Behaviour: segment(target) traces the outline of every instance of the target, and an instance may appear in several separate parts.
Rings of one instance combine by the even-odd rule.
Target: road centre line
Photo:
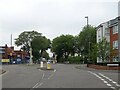
[[[56,69],[55,69],[53,74],[52,74],[47,78],[49,79],[53,76],[56,71]]]
[[[44,83],[40,83],[39,85],[39,82],[32,87],[32,88],[36,88],[42,85]],[[45,74],[43,73],[41,80],[44,78]],[[41,71],[41,69],[38,70]]]
[[[41,84],[37,83],[33,88],[37,88],[41,86],[42,84],[43,86],[43,82],[39,83]],[[55,74],[53,74],[52,74],[47,78],[49,79]],[[45,75],[45,73],[43,73],[42,78],[43,79]],[[56,68],[54,71],[54,73],[56,72]],[[41,69],[38,70],[41,71]]]
[[[35,88],[39,83],[38,83],[33,87],[31,88]]]
[[[36,88],[40,87],[43,83],[41,83],[34,88]]]
[[[51,74],[48,78],[49,79],[55,74]]]
[[[44,78],[45,74],[43,72],[42,80]]]

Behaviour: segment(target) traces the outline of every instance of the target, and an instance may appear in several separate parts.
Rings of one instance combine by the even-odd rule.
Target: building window
[[[113,62],[118,62],[118,58],[119,60],[118,56],[114,56],[113,58]]]
[[[101,32],[99,28],[98,30],[98,36],[100,39],[101,36]]]
[[[113,42],[113,49],[118,49],[118,40],[114,41]]]
[[[116,26],[113,26],[113,34],[119,33],[118,32],[118,25],[114,25]]]
[[[108,28],[105,28],[105,36],[109,36],[110,33]]]

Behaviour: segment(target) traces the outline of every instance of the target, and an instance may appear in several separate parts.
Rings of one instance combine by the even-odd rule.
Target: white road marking
[[[120,87],[120,85],[116,83],[116,86]]]
[[[56,69],[53,71],[56,72]]]
[[[116,89],[115,87],[111,87],[109,88]]]
[[[110,81],[114,81],[112,79],[108,79]]]
[[[42,84],[43,86],[43,82],[39,83],[41,84],[37,83],[33,88],[37,88],[41,86]],[[49,79],[55,74],[51,74],[48,78]],[[43,73],[42,78],[43,79],[45,75],[45,73]],[[56,69],[53,71],[56,72]],[[41,69],[38,70],[41,71]]]
[[[53,74],[52,74],[47,78],[49,79],[53,76],[56,71],[56,69],[55,69]]]
[[[37,83],[34,87],[33,85],[33,88],[36,88],[42,85],[44,83],[39,83],[41,84]],[[44,78],[45,74],[43,73],[41,80]],[[38,70],[41,71],[41,69]]]
[[[104,81],[104,83],[109,83],[106,81]]]
[[[96,74],[96,73],[93,73],[94,72],[88,71],[90,73],[94,75],[98,78],[103,81],[106,85],[109,86],[110,88],[112,88],[112,89],[117,89],[107,82],[105,79],[102,78],[103,77],[110,81],[110,80],[113,81],[113,83],[117,83],[113,81],[113,80],[104,75],[103,74],[99,73],[99,75]],[[99,76],[100,75],[100,76]],[[101,77],[102,76],[102,77]]]
[[[38,83],[32,88],[34,88],[40,83]]]
[[[45,74],[43,72],[42,80],[44,78]]]
[[[41,83],[34,88],[36,88],[40,87],[43,83]]]
[[[103,78],[99,77],[97,78],[101,79]]]
[[[118,83],[114,81],[112,83],[116,84]]]
[[[120,87],[120,85],[116,82],[108,77],[100,73],[98,74],[102,76],[105,78],[110,81],[118,87]]]
[[[38,70],[41,71],[41,69]]]
[[[107,84],[109,86],[113,86],[111,84]]]
[[[53,74],[49,76],[48,79],[50,79],[53,75]]]
[[[106,80],[102,79],[100,80],[104,81]]]

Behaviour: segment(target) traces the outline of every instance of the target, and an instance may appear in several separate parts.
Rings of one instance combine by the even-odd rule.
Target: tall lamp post
[[[30,40],[29,44],[30,48],[29,52],[30,54],[30,60],[29,64],[33,64],[32,57],[33,57],[32,54],[31,42]]]
[[[89,26],[88,21],[88,16],[85,16],[85,17],[87,20],[87,27],[88,29],[88,24]]]
[[[118,54],[119,58],[118,60],[120,63],[120,16],[118,16],[118,48],[119,52],[118,50],[119,54],[119,56]],[[120,2],[119,1],[119,3],[120,3]]]
[[[90,35],[89,38],[89,42],[88,40],[89,44],[89,48],[88,46],[89,50],[89,57],[88,55],[89,58],[88,59],[90,60]],[[88,19],[89,20],[88,16],[85,16],[85,17],[87,20],[87,29],[89,28],[89,24],[88,21],[89,23]]]

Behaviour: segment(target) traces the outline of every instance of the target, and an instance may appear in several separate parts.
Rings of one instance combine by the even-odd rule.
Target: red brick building
[[[25,61],[27,56],[28,58],[29,56],[30,55],[26,52],[19,50],[14,50],[14,47],[9,47],[6,45],[4,46],[0,46],[0,54],[2,55],[2,59],[8,59],[17,60],[15,59],[19,58],[23,61],[21,62],[27,62]]]
[[[119,22],[120,24],[119,20],[120,16],[116,18],[108,21],[99,25],[97,29],[97,43],[99,43],[103,38],[107,38],[106,39],[108,43],[109,41],[111,50],[109,51],[110,53],[109,57],[110,55],[110,57],[109,61],[105,61],[108,62],[119,62],[119,48],[120,50],[119,46],[120,48],[119,43],[120,43],[119,40],[119,32],[120,34],[119,29],[120,27]],[[97,57],[97,62],[104,62],[100,59],[102,58]]]
[[[118,17],[114,19],[109,21],[110,23],[109,27],[110,33],[110,46],[112,49],[110,57],[111,57],[110,60],[112,62],[118,62],[119,60],[119,52],[118,48],[119,50],[118,45],[118,41],[119,37],[118,34],[119,36],[118,31]]]
[[[119,52],[118,52],[118,33],[115,34],[113,34],[113,29],[112,28],[110,28],[110,45],[113,50],[112,49],[111,58],[112,58],[111,61],[113,61],[116,62],[116,60],[118,60],[118,54]],[[113,59],[113,60],[112,59]]]

